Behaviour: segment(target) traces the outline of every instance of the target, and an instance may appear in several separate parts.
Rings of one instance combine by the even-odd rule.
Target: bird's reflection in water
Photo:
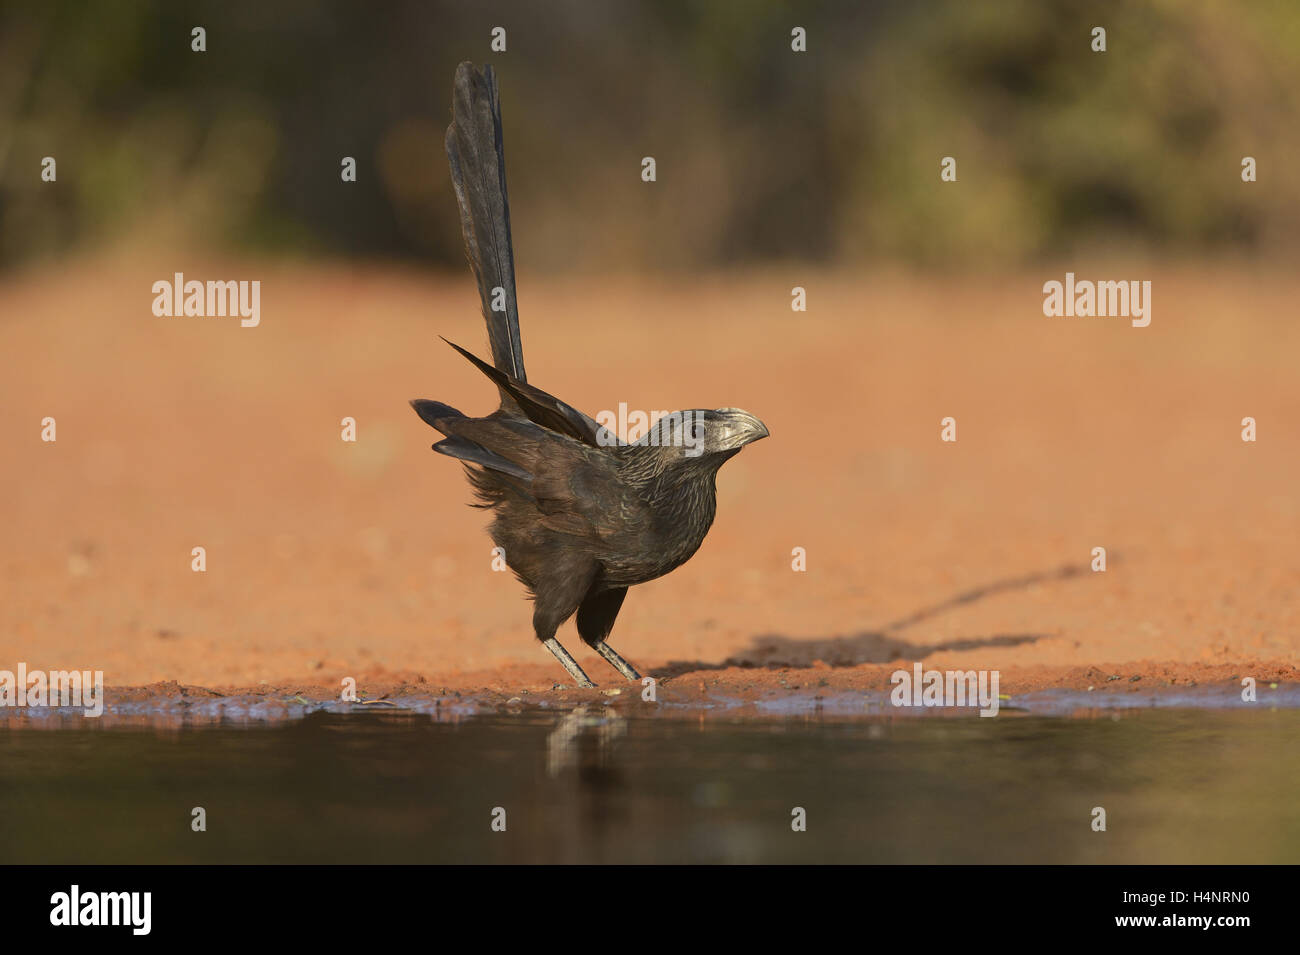
[[[626,759],[615,756],[619,743],[628,733],[628,719],[609,708],[583,705],[561,717],[547,737],[546,765],[548,776],[558,784],[577,790],[568,801],[571,812],[566,825],[574,827],[575,837],[567,843],[571,847],[584,844],[586,855],[576,855],[566,861],[604,861],[617,858],[617,847],[626,843],[634,826],[633,794],[629,792]]]
[[[617,788],[618,774],[612,759],[615,743],[627,734],[627,719],[609,708],[582,705],[564,715],[547,736],[546,763],[548,776],[554,779],[571,770],[576,770],[579,782],[593,788]]]

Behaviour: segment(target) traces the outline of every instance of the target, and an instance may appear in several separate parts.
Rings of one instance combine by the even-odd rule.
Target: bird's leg
[[[584,564],[578,565],[560,560],[548,564],[545,573],[528,579],[529,586],[534,591],[533,624],[536,637],[565,668],[581,688],[591,688],[595,686],[575,660],[555,638],[559,625],[574,613],[588,587],[593,571]]]
[[[562,645],[553,637],[552,637],[543,641],[543,644],[565,668],[581,688],[594,688],[595,684],[590,680],[578,664]]]
[[[583,600],[577,611],[577,628],[584,641],[630,681],[639,682],[641,678],[635,669],[605,642],[612,628],[628,588],[601,589],[594,587]]]
[[[639,682],[641,678],[638,672],[611,647],[601,639],[591,645],[600,655],[620,672],[628,681]]]

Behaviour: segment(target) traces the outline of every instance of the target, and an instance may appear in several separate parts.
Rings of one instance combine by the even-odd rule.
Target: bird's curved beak
[[[721,442],[724,450],[737,450],[749,444],[769,436],[770,432],[762,421],[754,415],[741,409],[718,409],[718,414],[725,418],[725,423]]]

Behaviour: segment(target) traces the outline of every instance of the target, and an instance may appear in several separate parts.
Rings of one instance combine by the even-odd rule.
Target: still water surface
[[[353,713],[314,712],[302,719],[260,724],[91,729],[79,723],[48,730],[0,725],[0,863],[399,863],[606,862],[1293,863],[1300,861],[1300,710],[1155,709],[1072,718],[1027,715],[980,718],[872,718],[648,719],[596,706],[567,712],[528,710],[441,721],[427,714],[389,711]],[[192,808],[206,809],[207,831],[191,831]],[[806,810],[807,831],[791,831],[794,807]],[[1106,810],[1106,832],[1092,831],[1094,806]],[[506,832],[490,826],[497,808],[504,809]]]

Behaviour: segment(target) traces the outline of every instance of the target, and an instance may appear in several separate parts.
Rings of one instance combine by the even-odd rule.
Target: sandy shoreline
[[[104,716],[87,720],[73,709],[34,711],[30,708],[0,709],[0,728],[102,728],[261,724],[301,718],[312,713],[416,713],[440,719],[460,719],[493,714],[592,713],[609,706],[614,714],[634,718],[743,719],[810,717],[830,720],[900,718],[919,716],[964,717],[977,713],[977,708],[893,706],[891,674],[909,666],[727,668],[707,671],[682,670],[669,664],[658,669],[653,702],[644,698],[645,688],[619,682],[588,690],[552,683],[547,666],[519,666],[501,670],[450,674],[432,681],[419,674],[373,673],[357,680],[357,702],[343,703],[335,683],[316,681],[210,688],[166,681],[142,687],[106,687]],[[1259,709],[1300,707],[1300,672],[1294,666],[1256,662],[1244,666],[1145,663],[1079,667],[1015,667],[999,675],[999,715],[1084,716],[1157,707]],[[1241,698],[1244,677],[1255,679],[1255,701],[1248,704]]]
[[[660,677],[665,696],[867,691],[916,659],[933,669],[998,669],[1008,694],[1051,688],[1114,694],[1201,685],[1241,676],[1291,683],[1300,659],[1300,432],[1300,392],[1294,372],[1300,329],[1288,319],[1300,285],[1295,276],[1197,265],[1151,269],[1159,306],[1149,327],[1043,317],[1038,273],[995,278],[804,273],[817,307],[792,319],[782,270],[677,281],[520,279],[531,377],[582,409],[744,406],[763,417],[773,433],[720,472],[718,517],[700,552],[681,569],[631,591],[609,642],[641,671]],[[261,265],[265,311],[255,330],[152,316],[148,291],[169,252],[10,277],[0,288],[0,354],[19,357],[1,378],[0,522],[0,668],[102,669],[106,685],[157,694],[165,681],[235,693],[335,696],[345,675],[376,697],[419,682],[458,693],[543,696],[566,677],[532,639],[529,606],[512,575],[492,571],[491,543],[458,467],[428,449],[432,437],[405,402],[424,395],[479,413],[494,400],[490,389],[436,335],[478,346],[484,338],[470,282],[379,270]],[[558,635],[604,689],[624,686],[610,668],[586,653],[569,622]],[[958,442],[939,440],[943,417],[956,417]],[[1259,422],[1257,442],[1240,440],[1243,416]],[[57,442],[40,440],[43,417],[58,419]],[[356,419],[357,442],[339,440],[343,417]],[[663,339],[691,344],[667,355],[652,346]],[[1092,569],[1094,547],[1107,548],[1106,570]],[[206,569],[192,570],[194,547],[205,547]],[[226,269],[196,256],[186,269]]]

